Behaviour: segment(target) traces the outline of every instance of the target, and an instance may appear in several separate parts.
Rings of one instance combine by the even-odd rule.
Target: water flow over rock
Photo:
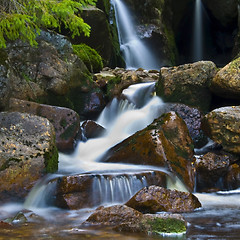
[[[158,65],[156,60],[153,55],[147,47],[136,34],[134,25],[132,21],[130,12],[125,5],[122,0],[111,0],[114,8],[118,31],[118,35],[121,49],[126,63],[126,68],[131,69],[136,69],[140,67],[146,69],[159,69],[160,66]]]

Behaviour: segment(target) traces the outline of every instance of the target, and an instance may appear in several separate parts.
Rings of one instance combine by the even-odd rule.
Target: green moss
[[[0,171],[3,171],[8,168],[12,165],[12,162],[18,163],[22,161],[21,159],[15,158],[11,158],[9,159],[3,163],[1,167],[0,166]]]
[[[117,77],[114,77],[110,79],[109,80],[107,84],[107,94],[106,92],[107,97],[111,99],[113,97],[112,92],[112,91],[115,87],[117,85],[121,82],[121,77],[119,76],[115,76]]]
[[[76,55],[82,60],[87,67],[90,72],[99,72],[102,70],[103,66],[102,58],[101,57],[97,52],[96,50],[92,48],[85,44],[81,44],[77,45],[73,45],[73,50]]]
[[[66,119],[61,119],[60,123],[61,127],[65,128],[67,126],[67,122]]]
[[[50,152],[46,152],[44,155],[44,159],[45,167],[47,173],[53,173],[57,171],[58,169],[58,151],[56,146],[54,146],[52,150]]]
[[[162,233],[182,233],[186,232],[186,227],[184,221],[178,219],[170,218],[163,219],[161,218],[155,218],[155,219],[151,221],[150,219],[148,222],[149,225],[150,223],[151,232],[159,234]]]

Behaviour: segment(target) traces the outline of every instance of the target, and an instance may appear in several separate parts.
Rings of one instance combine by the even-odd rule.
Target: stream
[[[148,185],[146,177],[137,177],[138,173],[146,172],[150,174],[156,170],[161,171],[166,170],[150,166],[144,166],[121,164],[102,163],[98,162],[99,157],[111,147],[137,131],[145,127],[161,114],[161,110],[164,104],[160,98],[153,96],[154,87],[154,83],[145,83],[131,86],[122,93],[126,97],[121,100],[114,99],[111,104],[104,109],[97,122],[108,128],[104,136],[79,143],[74,153],[70,155],[60,153],[59,171],[57,174],[49,175],[40,181],[32,190],[24,203],[9,203],[0,207],[0,219],[4,219],[15,216],[18,212],[23,212],[29,221],[26,221],[20,217],[12,222],[15,224],[11,227],[0,229],[0,239],[99,239],[117,239],[121,240],[144,239],[239,239],[240,233],[240,190],[226,192],[208,193],[195,193],[202,204],[202,208],[190,213],[183,214],[188,223],[188,229],[186,234],[181,236],[148,236],[137,234],[116,233],[106,229],[80,227],[81,223],[100,205],[108,206],[119,203],[124,203],[141,188]],[[52,179],[65,175],[70,175],[75,173],[82,174],[91,174],[97,177],[93,183],[93,198],[98,199],[98,201],[94,207],[77,210],[66,210],[58,208],[49,204],[48,199],[57,185],[51,183]],[[177,189],[184,190],[184,186],[177,180],[175,184],[171,183],[169,174],[169,180],[168,187]],[[110,174],[113,176],[110,180],[105,174]],[[96,149],[96,151],[91,151],[91,149]]]

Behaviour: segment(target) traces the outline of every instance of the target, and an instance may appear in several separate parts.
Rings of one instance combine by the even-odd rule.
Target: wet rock
[[[164,114],[147,127],[126,139],[112,148],[102,157],[101,161],[106,162],[120,162],[145,165],[151,165],[164,167],[178,177],[187,187],[191,191],[193,191],[194,185],[194,172],[192,166],[192,162],[194,161],[193,150],[193,143],[191,138],[189,135],[187,127],[184,121],[174,112],[169,112],[171,113]]]
[[[160,77],[157,86],[157,95],[163,98],[164,102],[169,102],[182,103],[199,109],[204,112],[208,111],[210,106],[211,100],[211,93],[209,89],[210,82],[216,73],[216,67],[214,63],[209,61],[200,61],[195,63],[182,65],[175,67],[166,68],[166,67],[161,68],[160,73]]]
[[[196,108],[193,108],[183,104],[171,103],[165,103],[164,106],[164,112],[174,111],[183,119],[187,126],[191,137],[193,139],[194,145],[195,148],[199,148],[203,146],[207,143],[207,139],[203,132],[201,128],[201,120],[203,116],[201,112]]]
[[[231,190],[236,189],[240,187],[240,167],[238,163],[233,163],[229,168],[227,173],[224,177],[223,179],[224,185],[224,189],[229,190]]]
[[[80,122],[79,115],[75,111],[66,108],[47,105],[17,99],[11,98],[9,104],[9,110],[12,111],[22,112],[29,113],[43,117],[48,119],[53,125],[55,129],[56,137],[56,143],[58,150],[63,152],[70,151],[74,149],[74,142],[78,132],[80,128]]]
[[[0,150],[0,201],[19,200],[24,199],[36,182],[47,173],[52,173],[58,170],[58,154],[55,142],[55,133],[52,124],[45,118],[24,113],[12,112],[11,113],[5,112],[0,112],[0,137],[1,141]]]
[[[99,115],[106,105],[106,101],[105,101],[103,93],[99,92],[92,92],[89,96],[88,101],[85,103],[84,108],[82,114],[83,115],[88,119],[89,118],[95,118]]]
[[[56,200],[56,205],[61,208],[73,209],[90,208],[98,206],[105,203],[126,202],[136,192],[146,185],[143,184],[153,184],[165,187],[166,185],[166,174],[163,172],[157,172],[146,172],[123,174],[119,173],[111,174],[108,173],[104,174],[85,174],[69,176],[66,176],[56,179],[57,183]]]
[[[94,75],[94,78],[97,84],[101,85],[106,94],[109,99],[120,96],[122,92],[122,90],[128,87],[133,84],[145,82],[153,82],[157,81],[159,76],[159,72],[157,71],[150,71],[148,72],[142,69],[139,69],[135,71],[131,70],[125,70],[121,68],[109,69],[111,68],[104,68],[103,71]]]
[[[217,95],[222,96],[225,98],[236,99],[240,99],[240,58],[237,58],[228,64],[219,71],[218,72],[213,79],[210,87],[212,92],[213,92]]]
[[[191,193],[174,190],[170,190],[162,187],[156,186],[149,186],[151,187],[146,187],[141,190],[132,197],[126,204],[126,205],[139,211],[145,213],[154,213],[163,211],[179,213],[184,212],[191,212],[195,209],[201,207],[201,204],[195,196]]]
[[[226,154],[218,154],[211,152],[208,153],[202,156],[198,157],[195,163],[196,171],[196,181],[197,191],[211,191],[211,189],[219,190],[223,190],[224,189],[223,182],[223,177],[227,174],[230,163],[230,158],[231,157]]]
[[[112,227],[113,230],[124,232],[138,232],[146,234],[151,234],[174,233],[182,233],[186,231],[186,222],[181,215],[177,214],[157,214],[153,215],[149,214],[143,214],[131,208],[124,205],[117,205],[109,207],[101,207],[96,210],[82,225],[96,225],[104,227]]]
[[[240,107],[238,106],[233,106],[231,107],[224,107],[216,109],[205,115],[202,121],[202,128],[206,135],[214,141],[222,145],[224,150],[234,153],[239,154],[240,152]]]
[[[105,128],[104,128],[95,122],[91,120],[86,120],[88,121],[83,122],[82,127],[82,131],[84,135],[87,139],[100,137],[105,132]]]

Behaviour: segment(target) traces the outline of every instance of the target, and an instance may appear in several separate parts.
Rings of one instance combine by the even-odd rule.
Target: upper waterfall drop
[[[194,20],[194,24],[193,45],[193,61],[198,61],[203,60],[203,22],[202,4],[201,0],[195,0]]]
[[[154,55],[150,50],[137,35],[131,16],[130,12],[124,4],[122,0],[113,0],[111,1],[115,11],[115,15],[118,32],[118,36],[121,50],[126,64],[126,69],[132,69],[143,68],[147,70],[154,69],[158,70],[160,67]]]

